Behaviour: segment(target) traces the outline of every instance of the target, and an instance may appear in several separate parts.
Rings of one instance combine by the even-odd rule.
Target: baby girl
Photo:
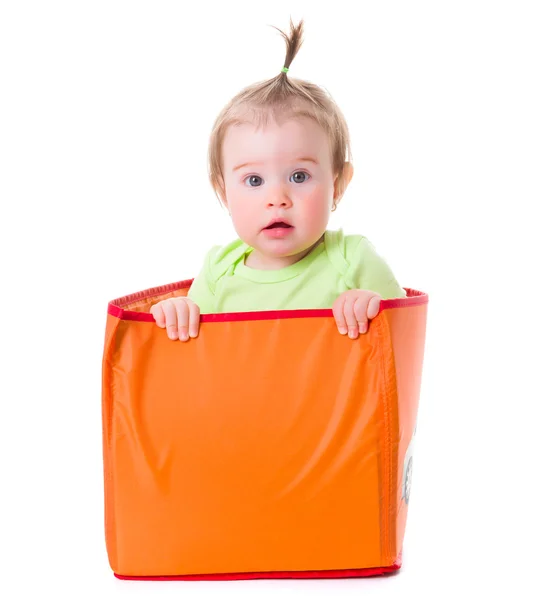
[[[347,124],[339,108],[327,93],[313,83],[288,77],[287,71],[303,41],[303,20],[295,27],[290,20],[290,36],[282,32],[287,49],[284,67],[278,76],[245,88],[227,104],[214,123],[209,146],[210,181],[218,198],[231,216],[238,239],[224,246],[212,246],[186,297],[170,298],[153,305],[150,310],[158,326],[165,327],[170,338],[184,341],[198,336],[200,313],[258,311],[284,309],[331,308],[340,333],[354,339],[368,330],[368,320],[378,315],[380,299],[405,297],[406,293],[396,280],[390,268],[366,237],[358,234],[344,235],[342,231],[326,230],[330,213],[336,209],[353,175]]]

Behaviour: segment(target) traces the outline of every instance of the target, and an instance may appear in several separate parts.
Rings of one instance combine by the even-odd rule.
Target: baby
[[[326,230],[331,210],[335,210],[353,175],[353,166],[345,157],[350,155],[349,131],[341,111],[325,91],[308,81],[288,78],[287,71],[302,43],[303,20],[295,27],[290,19],[290,36],[282,32],[287,49],[284,67],[277,77],[246,87],[227,104],[214,123],[209,146],[210,181],[218,198],[229,212],[239,238],[224,246],[215,246],[207,253],[203,266],[185,297],[170,298],[153,305],[150,310],[158,326],[165,327],[170,338],[184,341],[198,336],[200,313],[256,311],[285,309],[332,308],[339,332],[354,339],[368,330],[368,320],[378,315],[380,299],[406,297],[406,292],[397,282],[391,270],[365,236]]]

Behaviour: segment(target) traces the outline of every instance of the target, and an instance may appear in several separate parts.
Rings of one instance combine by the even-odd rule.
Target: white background
[[[2,297],[0,420],[1,468],[0,596],[8,598],[257,598],[332,597],[343,594],[348,598],[477,597],[495,591],[546,597],[548,469],[546,368],[548,364],[547,206],[549,199],[549,8],[547,2],[519,1],[308,2],[301,1],[205,3],[121,1],[17,2],[0,3],[0,166]],[[107,301],[133,292],[195,276],[209,247],[234,239],[230,220],[208,185],[206,157],[209,131],[218,112],[244,85],[276,75],[284,62],[285,42],[272,25],[288,30],[289,17],[305,20],[305,41],[288,74],[325,86],[340,105],[350,125],[355,177],[328,227],[366,235],[388,261],[402,285],[428,292],[430,299],[413,484],[402,569],[397,576],[372,579],[222,582],[120,582],[110,572],[104,544],[101,426],[101,364]]]

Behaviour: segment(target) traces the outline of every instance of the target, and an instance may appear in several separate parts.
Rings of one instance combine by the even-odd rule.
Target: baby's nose
[[[269,199],[269,203],[276,206],[281,206],[288,205],[292,202],[285,191],[274,192],[274,193],[270,195]]]

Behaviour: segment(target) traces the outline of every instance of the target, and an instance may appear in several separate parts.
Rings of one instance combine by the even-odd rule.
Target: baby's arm
[[[180,296],[164,300],[151,306],[150,311],[159,327],[166,328],[169,339],[185,341],[198,336],[201,313],[215,312],[215,299],[210,274],[210,251],[207,255],[201,270],[192,283],[186,297]]]
[[[378,294],[384,299],[406,297],[406,292],[400,285],[387,262],[376,250],[372,243],[365,236],[360,236],[358,242],[354,242],[352,247],[348,249],[347,256],[349,267],[346,276],[346,282],[351,289],[369,290]]]
[[[378,254],[369,240],[363,236],[350,236],[346,239],[345,256],[349,266],[345,274],[345,283],[351,288],[340,295],[336,300],[333,306],[334,317],[340,333],[348,334],[350,338],[355,339],[368,331],[368,320],[378,315],[381,299],[406,297],[406,292],[398,283],[391,269],[383,257]]]
[[[191,285],[188,292],[187,297],[199,306],[202,314],[215,312],[215,301],[214,286],[212,280],[210,264],[212,256],[218,250],[217,246],[210,249],[205,258],[201,269]]]

